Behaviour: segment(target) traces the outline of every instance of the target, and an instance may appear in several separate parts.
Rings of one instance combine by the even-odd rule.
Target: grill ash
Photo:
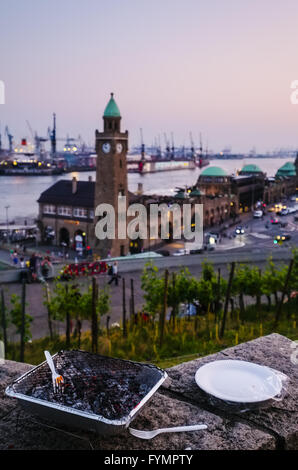
[[[53,389],[50,369],[46,363],[37,368],[34,373],[15,385],[15,391],[39,399],[69,407],[89,413],[100,415],[108,419],[121,419],[129,414],[147,394],[156,383],[156,370],[153,366],[98,355],[82,351],[66,351],[59,353],[53,358],[56,370],[63,376],[65,385],[63,393],[54,394]]]

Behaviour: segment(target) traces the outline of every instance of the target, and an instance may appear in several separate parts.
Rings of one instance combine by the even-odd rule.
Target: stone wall
[[[192,432],[162,434],[151,440],[141,440],[130,435],[128,431],[118,436],[99,436],[72,429],[62,428],[52,423],[43,421],[22,411],[14,399],[6,397],[4,391],[6,386],[32,366],[9,361],[0,364],[0,449],[86,449],[90,448],[110,450],[197,450],[253,450],[298,449],[298,408],[297,404],[298,392],[298,366],[293,359],[293,352],[297,344],[278,334],[273,334],[227,349],[215,354],[184,363],[167,370],[169,377],[146,405],[132,424],[132,428],[148,430],[164,427],[204,423],[208,426],[207,430]],[[223,359],[241,359],[268,366],[287,374],[289,380],[283,401],[270,401],[265,408],[243,412],[232,411],[210,402],[209,398],[197,387],[194,378],[196,370],[202,365],[212,361]]]

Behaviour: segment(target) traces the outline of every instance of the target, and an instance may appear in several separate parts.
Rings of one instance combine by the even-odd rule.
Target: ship
[[[191,147],[186,149],[184,145],[182,147],[176,148],[174,144],[173,133],[172,136],[172,146],[170,143],[165,134],[165,150],[162,150],[160,144],[149,148],[149,153],[145,153],[145,146],[143,140],[142,128],[141,130],[141,148],[139,148],[127,155],[127,169],[129,173],[135,173],[144,174],[164,171],[185,170],[193,170],[197,167],[201,168],[209,164],[208,153],[208,149],[207,147],[204,155],[202,144],[200,142],[200,148],[196,150],[192,139],[192,135],[190,132]]]

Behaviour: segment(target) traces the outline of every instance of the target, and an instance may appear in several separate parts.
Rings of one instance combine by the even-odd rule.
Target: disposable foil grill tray
[[[13,382],[6,390],[7,395],[18,399],[20,404],[28,411],[54,421],[88,430],[109,434],[122,430],[127,427],[144,405],[151,397],[168,375],[159,368],[152,365],[103,356],[83,351],[63,351],[54,355],[53,359],[57,372],[63,376],[65,385],[64,393],[55,394],[53,390],[51,372],[46,361],[34,368]]]

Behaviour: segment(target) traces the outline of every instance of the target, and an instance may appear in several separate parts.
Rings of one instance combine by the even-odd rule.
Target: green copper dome
[[[227,176],[227,175],[226,171],[219,167],[215,166],[208,166],[201,174],[200,176],[205,176],[218,177]]]
[[[190,192],[189,196],[191,197],[195,197],[203,195],[202,194],[198,189],[194,189]]]
[[[186,197],[185,193],[183,192],[185,191],[180,191],[176,193],[174,197],[178,199],[185,199]]]
[[[246,164],[248,165],[243,166],[240,173],[262,173],[262,171],[258,165],[254,164]]]
[[[111,93],[111,97],[104,111],[104,113],[103,117],[121,117],[119,109],[113,97],[113,93]]]
[[[286,162],[283,166],[279,168],[276,174],[277,177],[286,176],[296,176],[296,169],[294,163],[290,162]]]

